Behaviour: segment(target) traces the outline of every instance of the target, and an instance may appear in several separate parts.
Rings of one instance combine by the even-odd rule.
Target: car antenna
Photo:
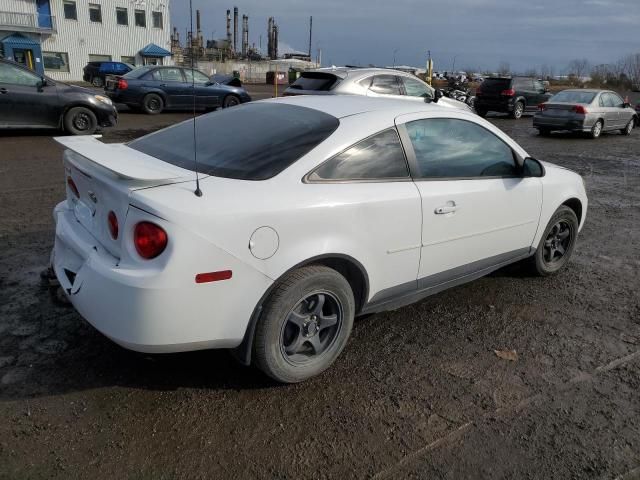
[[[192,86],[193,112],[193,136],[194,158],[196,181],[196,188],[194,193],[197,197],[201,197],[203,194],[200,188],[197,157],[197,145],[196,122],[196,100],[195,87],[194,64],[193,35],[193,17],[192,0],[189,0],[190,14],[190,20],[191,36],[190,43]]]

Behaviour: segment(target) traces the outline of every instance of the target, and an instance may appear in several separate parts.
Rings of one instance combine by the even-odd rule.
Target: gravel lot
[[[254,370],[237,365],[225,352],[212,351],[151,357],[126,351],[96,332],[72,310],[53,303],[48,291],[39,286],[39,272],[46,266],[53,239],[52,207],[64,196],[62,149],[51,140],[51,132],[0,132],[0,478],[393,478],[640,479],[640,395],[640,131],[628,137],[610,133],[595,141],[569,135],[538,137],[529,117],[518,121],[497,117],[491,120],[521,143],[533,156],[574,169],[585,177],[590,200],[586,224],[569,268],[551,279],[529,278],[514,267],[437,295],[415,305],[357,321],[349,344],[335,365],[320,377],[296,386],[276,386]],[[105,141],[125,141],[187,117],[182,113],[154,116],[122,113],[118,127],[105,133]],[[516,350],[516,361],[499,358],[493,350]],[[268,96],[268,90],[255,88],[256,97]]]

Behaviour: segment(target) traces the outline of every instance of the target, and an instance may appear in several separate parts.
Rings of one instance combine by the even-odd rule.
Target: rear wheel
[[[144,97],[142,107],[145,113],[152,114],[157,114],[161,113],[164,107],[164,102],[161,96],[157,94],[152,93],[148,94]]]
[[[524,103],[520,101],[517,101],[515,105],[513,110],[511,113],[511,117],[515,119],[520,119],[522,116],[524,112]]]
[[[541,276],[548,276],[556,273],[566,265],[572,255],[577,237],[579,224],[575,212],[570,208],[563,204],[554,214],[550,220],[544,232],[534,255],[531,259],[532,266],[535,273]]]
[[[634,119],[631,119],[628,123],[625,128],[621,129],[621,133],[624,135],[630,135],[634,127]]]
[[[602,120],[598,120],[594,125],[591,130],[589,134],[590,137],[594,139],[599,138],[602,132],[603,124]]]
[[[237,96],[233,95],[228,95],[228,96],[224,98],[223,104],[223,108],[228,108],[230,107],[239,105],[241,103],[239,98]]]
[[[355,304],[352,290],[344,277],[334,270],[320,265],[300,268],[287,276],[275,289],[268,300],[256,327],[253,358],[256,366],[273,379],[285,383],[296,383],[319,374],[332,364],[345,346],[352,327],[355,310]]]
[[[95,87],[103,87],[104,83],[103,79],[100,77],[93,77],[91,80],[91,84]]]
[[[89,135],[94,133],[97,128],[97,119],[94,113],[89,109],[85,107],[73,107],[64,115],[63,124],[66,131],[74,135]]]

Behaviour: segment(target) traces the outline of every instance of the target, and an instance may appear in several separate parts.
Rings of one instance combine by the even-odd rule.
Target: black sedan
[[[103,95],[98,95],[93,91],[80,87],[65,84],[37,74],[22,65],[6,60],[0,60],[0,128],[58,128],[75,135],[92,134],[100,127],[114,126],[117,121],[117,112],[111,100]]]
[[[199,110],[210,110],[221,107],[225,108],[251,101],[250,97],[244,88],[221,84],[211,80],[202,72],[188,68],[161,66],[150,66],[136,69],[122,76],[109,76],[106,81],[105,92],[115,103],[123,103],[133,109],[141,109],[148,114],[156,114],[168,109],[179,110],[193,109],[195,96],[195,107]]]

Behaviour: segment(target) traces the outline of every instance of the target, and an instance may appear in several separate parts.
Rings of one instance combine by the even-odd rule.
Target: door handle
[[[167,84],[165,83],[161,84],[158,85],[161,87],[167,87]]]
[[[4,94],[8,93],[8,90],[6,88],[2,87],[0,87],[0,94]]]
[[[445,205],[438,207],[434,210],[434,213],[438,215],[446,214],[455,212],[456,211],[458,207],[456,206],[455,202],[451,201]]]

